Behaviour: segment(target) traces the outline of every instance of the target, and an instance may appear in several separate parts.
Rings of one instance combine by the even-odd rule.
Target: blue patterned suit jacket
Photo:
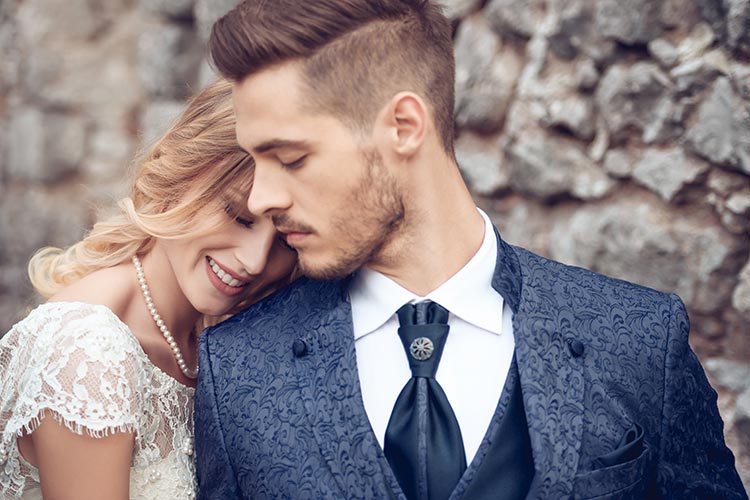
[[[518,370],[529,429],[536,474],[529,498],[551,499],[592,498],[747,499],[724,440],[715,395],[687,341],[689,322],[680,298],[561,264],[508,245],[498,237],[498,259],[493,286],[512,308]],[[195,404],[195,416],[199,498],[204,499],[404,499],[369,424],[361,399],[346,281],[324,283],[303,279],[202,334],[200,342],[200,375]],[[451,498],[463,498],[509,397],[506,390],[483,444]],[[607,462],[623,445],[622,438],[632,429],[643,430],[634,455]]]

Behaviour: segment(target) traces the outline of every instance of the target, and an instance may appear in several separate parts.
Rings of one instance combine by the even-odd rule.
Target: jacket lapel
[[[570,496],[579,458],[583,425],[583,401],[585,385],[583,357],[576,357],[572,343],[575,338],[573,312],[558,305],[548,283],[537,282],[545,273],[524,262],[523,271],[518,251],[504,242],[497,233],[498,251],[493,287],[511,307],[518,368],[536,471],[529,498],[562,498]],[[310,323],[299,327],[305,333],[300,339],[304,345],[295,361],[298,381],[305,409],[324,460],[347,498],[404,498],[371,428],[363,405],[356,363],[351,308],[346,293],[346,281],[326,284],[308,316]]]
[[[306,316],[316,322],[303,327],[307,334],[300,339],[305,344],[297,344],[295,365],[300,389],[312,430],[324,460],[341,488],[344,498],[402,498],[393,492],[401,492],[395,478],[390,470],[364,410],[356,362],[351,307],[346,294],[346,282],[330,283],[323,296],[315,299],[317,310]]]
[[[529,498],[564,498],[570,496],[580,454],[584,407],[583,402],[585,384],[583,360],[574,343],[575,332],[571,330],[573,323],[572,312],[558,306],[554,293],[545,293],[550,287],[549,283],[536,283],[537,279],[544,279],[544,273],[525,263],[523,270],[516,250],[504,242],[497,233],[498,253],[493,285],[512,309],[516,356],[536,471]]]

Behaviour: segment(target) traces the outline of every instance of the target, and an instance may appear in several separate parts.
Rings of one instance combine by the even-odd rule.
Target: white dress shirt
[[[468,464],[473,458],[487,430],[498,403],[513,358],[514,340],[512,329],[512,313],[502,297],[492,287],[497,255],[497,243],[493,227],[487,215],[479,210],[485,222],[485,233],[482,245],[466,265],[444,283],[425,297],[419,297],[382,274],[367,268],[359,270],[349,290],[351,302],[357,361],[364,406],[374,432],[382,448],[388,422],[398,395],[411,376],[406,353],[397,333],[399,323],[395,313],[403,304],[431,299],[449,310],[449,333],[436,376],[452,406],[461,430]]]

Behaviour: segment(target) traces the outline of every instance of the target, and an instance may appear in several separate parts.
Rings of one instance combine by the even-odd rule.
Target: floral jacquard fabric
[[[0,339],[0,499],[42,499],[38,471],[18,452],[17,437],[34,431],[43,418],[53,418],[73,432],[98,438],[114,432],[131,432],[136,435],[130,477],[130,498],[142,500],[175,500],[195,497],[194,462],[192,448],[193,389],[179,383],[151,363],[129,328],[110,310],[103,306],[71,302],[51,302],[38,307]]]
[[[549,260],[509,245],[498,238],[498,258],[493,286],[512,308],[517,365],[536,471],[527,499],[676,499],[748,499],[734,467],[734,458],[724,443],[723,428],[714,393],[687,341],[690,323],[680,298]],[[208,331],[200,339],[199,359],[201,374],[196,394],[196,441],[199,499],[405,499],[366,418],[359,385],[347,281],[325,283],[303,279]],[[487,455],[509,397],[505,389],[482,445],[453,492],[451,500],[503,499],[503,491],[476,493],[470,486]]]

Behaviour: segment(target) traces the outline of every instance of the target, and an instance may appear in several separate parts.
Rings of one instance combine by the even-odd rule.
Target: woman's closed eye
[[[252,218],[248,216],[244,217],[240,215],[240,211],[235,208],[231,203],[226,204],[224,209],[227,214],[231,218],[238,224],[246,228],[251,228],[254,222]]]

